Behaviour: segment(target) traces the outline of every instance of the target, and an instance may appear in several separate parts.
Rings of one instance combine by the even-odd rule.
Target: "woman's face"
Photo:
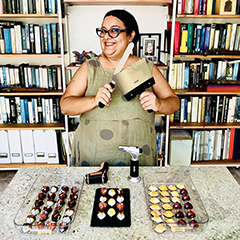
[[[100,43],[103,53],[108,57],[112,57],[121,58],[126,48],[133,37],[132,36],[128,36],[126,32],[120,32],[120,34],[115,38],[111,38],[107,32],[104,37],[100,39]],[[122,30],[125,30],[126,28],[122,21],[117,18],[113,16],[107,16],[104,20],[102,24],[102,28],[106,30],[108,30],[111,28],[118,28]],[[133,31],[132,35],[135,34]]]

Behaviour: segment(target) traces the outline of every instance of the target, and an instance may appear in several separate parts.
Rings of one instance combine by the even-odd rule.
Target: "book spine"
[[[198,14],[201,15],[203,14],[203,0],[199,0],[199,9]]]
[[[22,123],[22,115],[21,108],[20,97],[15,97],[16,108],[17,116],[17,123]]]
[[[50,24],[47,24],[47,35],[48,45],[49,53],[53,53],[52,50],[52,39],[51,32],[51,28]]]
[[[209,49],[210,39],[211,27],[210,26],[206,26],[205,42],[204,45],[204,51],[207,51]]]
[[[204,50],[204,44],[206,31],[206,27],[204,26],[202,26],[202,28],[200,40],[200,52],[198,53],[202,54]]]
[[[213,0],[207,0],[207,6],[206,15],[212,15],[212,10]]]
[[[10,119],[11,123],[17,123],[17,112],[15,100],[14,98],[10,98]]]
[[[38,117],[38,121],[39,123],[43,123],[43,114],[42,101],[41,97],[37,97],[37,107]]]
[[[196,43],[195,49],[195,53],[199,53],[200,51],[200,43],[202,28],[202,24],[198,24],[197,27]]]
[[[39,54],[41,53],[41,49],[40,36],[40,29],[39,25],[35,25],[34,28],[34,37],[35,47],[35,51],[38,55]]]
[[[194,27],[193,23],[189,23],[187,27],[188,27],[188,31],[187,46],[187,53],[192,53],[193,36],[193,25]]]
[[[48,43],[48,37],[47,24],[43,24],[43,30],[44,44],[44,52],[47,53],[49,52]]]
[[[10,28],[5,28],[3,29],[4,35],[5,51],[6,54],[11,54],[12,52],[11,36]]]
[[[24,99],[20,99],[21,111],[22,119],[22,123],[26,123],[26,117],[25,110],[25,106]]]
[[[35,49],[35,45],[34,30],[34,25],[33,24],[29,24],[29,28],[30,40],[30,53],[36,53]]]
[[[51,23],[50,27],[51,26],[52,43],[52,51],[53,53],[57,53],[57,27],[56,23]]]
[[[235,39],[236,35],[237,25],[238,24],[234,23],[233,22],[230,36],[230,43],[229,50],[232,51],[233,51],[234,47]]]
[[[194,0],[194,14],[197,15],[198,15],[199,9],[199,0]]]

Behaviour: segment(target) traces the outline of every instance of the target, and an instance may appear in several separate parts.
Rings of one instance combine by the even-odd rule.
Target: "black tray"
[[[117,219],[117,215],[119,211],[117,207],[116,208],[117,200],[117,196],[118,196],[117,192],[118,188],[107,188],[107,193],[104,195],[107,199],[106,204],[110,198],[113,198],[116,202],[112,207],[108,204],[107,203],[107,207],[105,211],[106,215],[104,219],[100,220],[97,215],[100,210],[99,207],[100,200],[99,200],[101,196],[103,196],[101,193],[101,188],[97,188],[99,189],[96,189],[94,205],[92,214],[91,225],[89,226],[96,227],[129,227],[131,226],[130,205],[130,191],[127,187],[122,189],[122,194],[120,195],[123,195],[124,199],[123,203],[125,204],[123,211],[126,217],[122,220]],[[116,212],[115,216],[110,217],[106,212],[110,209],[109,208],[113,208]],[[116,193],[113,197],[108,194],[108,193],[110,189],[112,189],[116,191]]]

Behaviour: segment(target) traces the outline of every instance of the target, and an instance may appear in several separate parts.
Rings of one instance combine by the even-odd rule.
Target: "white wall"
[[[67,10],[69,18],[69,36],[70,54],[71,61],[74,61],[72,51],[76,50],[80,52],[84,51],[92,51],[97,54],[101,54],[99,39],[95,32],[95,28],[100,27],[104,16],[107,11],[114,9],[125,9],[134,15],[138,23],[140,33],[161,33],[161,37],[162,41],[161,45],[161,49],[163,49],[163,44],[164,30],[166,29],[167,21],[167,14],[168,12],[167,7],[159,6],[115,6],[93,6],[67,6]]]

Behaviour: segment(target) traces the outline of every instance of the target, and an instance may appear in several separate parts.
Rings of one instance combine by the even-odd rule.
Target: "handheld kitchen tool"
[[[130,154],[131,155],[130,166],[130,175],[128,176],[128,180],[132,183],[136,183],[140,181],[142,179],[139,176],[139,155],[141,155],[142,151],[142,149],[138,147],[126,146],[119,146],[118,149],[126,152]]]
[[[85,179],[87,184],[102,183],[106,183],[108,180],[108,163],[106,162],[102,162],[100,165],[100,169],[96,172],[90,173],[85,175]]]
[[[114,75],[118,74],[121,71],[125,64],[134,46],[134,43],[132,42],[130,42],[125,51],[118,65],[113,74]],[[110,84],[112,88],[114,88],[116,83],[113,79],[109,84]],[[100,101],[98,105],[100,108],[104,108],[105,104],[104,104],[101,102]]]

